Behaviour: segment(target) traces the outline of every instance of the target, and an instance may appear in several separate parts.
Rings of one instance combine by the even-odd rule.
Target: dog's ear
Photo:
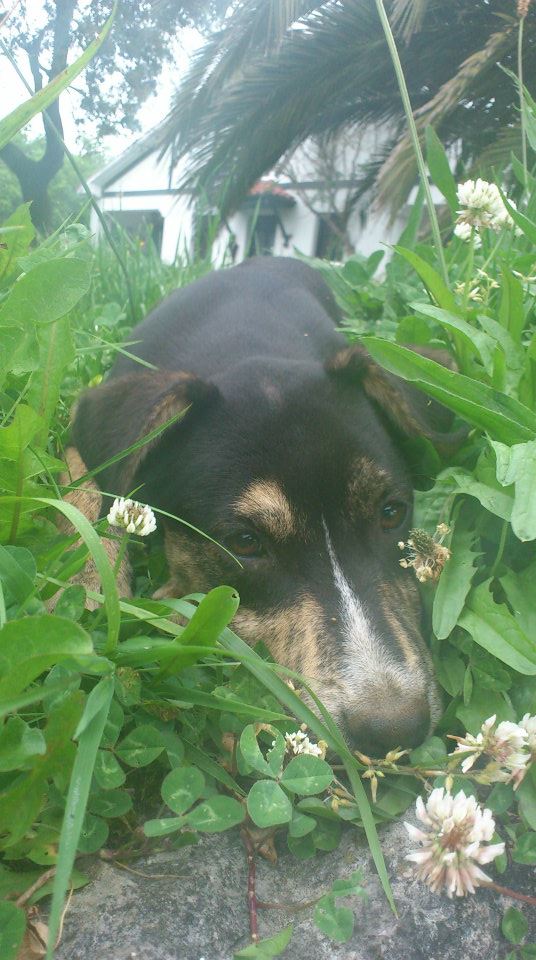
[[[114,378],[85,392],[79,400],[73,422],[72,439],[88,469],[93,470],[182,412],[189,417],[189,407],[195,412],[220,396],[217,387],[200,379],[192,374],[173,371],[147,371]],[[99,487],[114,493],[125,494],[131,489],[136,473],[147,455],[160,441],[163,434],[159,434],[98,474]]]
[[[354,345],[342,349],[325,364],[330,375],[348,383],[359,384],[365,393],[381,410],[395,429],[409,437],[425,437],[431,441],[440,453],[448,454],[459,446],[466,434],[465,430],[449,433],[454,417],[451,411],[401,379],[387,371],[377,364],[362,345]],[[451,369],[457,368],[448,351],[411,345],[410,349]]]

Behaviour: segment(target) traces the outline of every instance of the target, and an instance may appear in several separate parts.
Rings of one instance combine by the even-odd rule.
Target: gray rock
[[[494,960],[504,960],[511,948],[499,930],[505,908],[513,905],[521,907],[530,925],[529,941],[536,941],[536,908],[508,900],[489,889],[479,889],[476,895],[453,901],[430,892],[424,884],[414,879],[404,857],[411,845],[401,822],[384,828],[381,838],[399,914],[395,918],[384,896],[362,834],[349,827],[338,850],[302,862],[293,857],[282,843],[277,866],[257,859],[257,899],[267,902],[292,903],[310,900],[328,890],[335,878],[348,876],[357,866],[363,867],[369,899],[346,901],[355,908],[355,927],[351,940],[341,945],[321,934],[312,920],[312,908],[300,912],[275,909],[258,911],[261,937],[271,936],[290,922],[294,922],[294,934],[284,956],[290,960]],[[92,867],[93,883],[73,895],[56,960],[232,960],[234,952],[249,943],[249,929],[246,896],[247,875],[245,853],[237,830],[216,836],[203,838],[198,845],[156,855],[132,864],[135,874],[101,862]],[[535,893],[535,868],[514,865],[496,881],[525,893]]]

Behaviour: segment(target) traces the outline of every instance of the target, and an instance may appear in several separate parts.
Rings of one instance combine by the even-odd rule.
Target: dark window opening
[[[272,214],[259,214],[253,219],[247,252],[247,257],[251,257],[257,255],[271,255],[273,251],[277,226],[278,224],[277,217]]]
[[[342,218],[340,214],[336,212],[319,217],[315,256],[318,258],[336,261],[340,261],[344,259],[344,244],[341,232],[344,228],[342,224]]]
[[[118,210],[106,212],[107,218],[118,224],[129,236],[140,241],[141,246],[151,241],[159,254],[161,255],[163,235],[164,218],[159,210]]]

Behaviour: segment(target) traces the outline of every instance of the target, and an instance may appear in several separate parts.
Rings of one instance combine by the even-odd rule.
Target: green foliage
[[[475,251],[454,237],[446,248],[450,286],[435,273],[431,248],[418,242],[418,216],[408,226],[381,283],[373,278],[383,256],[354,257],[342,267],[319,265],[341,303],[349,338],[361,337],[379,362],[447,405],[471,429],[459,433],[460,447],[443,467],[429,446],[418,448],[438,477],[420,480],[416,521],[431,533],[439,522],[449,522],[451,559],[445,565],[434,597],[423,591],[433,627],[431,646],[439,682],[445,692],[445,713],[432,737],[406,757],[389,758],[364,771],[329,715],[302,678],[292,677],[309,695],[302,699],[264,652],[253,650],[229,629],[240,600],[232,586],[220,586],[206,595],[158,602],[147,598],[164,569],[161,553],[132,547],[136,598],[122,602],[102,539],[109,535],[103,521],[94,526],[64,499],[59,455],[67,439],[69,409],[82,384],[99,381],[118,351],[128,351],[129,328],[172,286],[185,283],[209,269],[208,261],[161,266],[151,247],[120,235],[131,288],[104,247],[90,248],[86,229],[75,223],[37,245],[25,205],[9,218],[0,249],[0,394],[0,822],[0,946],[6,957],[15,956],[24,930],[24,914],[9,898],[27,889],[43,871],[55,865],[50,920],[52,945],[68,887],[85,881],[75,871],[76,858],[108,846],[120,855],[195,842],[200,835],[253,827],[282,832],[293,855],[304,860],[338,846],[344,824],[364,831],[386,896],[394,903],[375,825],[402,814],[420,792],[422,777],[443,784],[445,775],[489,805],[516,864],[536,864],[536,765],[532,764],[520,784],[487,782],[478,764],[462,778],[447,735],[476,734],[488,716],[514,721],[536,712],[536,671],[534,586],[536,525],[532,499],[536,436],[536,344],[534,256],[527,228],[484,237]],[[343,943],[352,935],[355,914],[342,897],[363,898],[362,878],[358,871],[317,896],[313,915],[321,932]],[[87,609],[85,589],[69,582],[90,554],[99,573],[102,592],[90,595],[98,610]],[[429,172],[452,202],[452,190],[438,138],[428,134]],[[291,936],[291,927],[236,954],[266,958],[281,954]],[[458,373],[405,348],[407,342],[448,351],[457,363]],[[303,724],[326,757],[301,752],[291,745]],[[522,921],[510,910],[502,925],[505,936],[517,945],[524,936]],[[536,193],[519,206],[526,220],[536,204]],[[70,536],[55,525],[59,514],[72,525]]]

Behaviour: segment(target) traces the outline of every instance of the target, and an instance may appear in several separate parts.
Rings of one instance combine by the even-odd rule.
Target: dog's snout
[[[397,747],[407,749],[416,747],[425,739],[429,732],[431,724],[430,708],[428,702],[423,697],[412,697],[404,699],[396,698],[375,710],[366,712],[362,709],[345,714],[345,724],[348,736],[354,746],[362,753],[377,758],[384,757],[387,752]]]

